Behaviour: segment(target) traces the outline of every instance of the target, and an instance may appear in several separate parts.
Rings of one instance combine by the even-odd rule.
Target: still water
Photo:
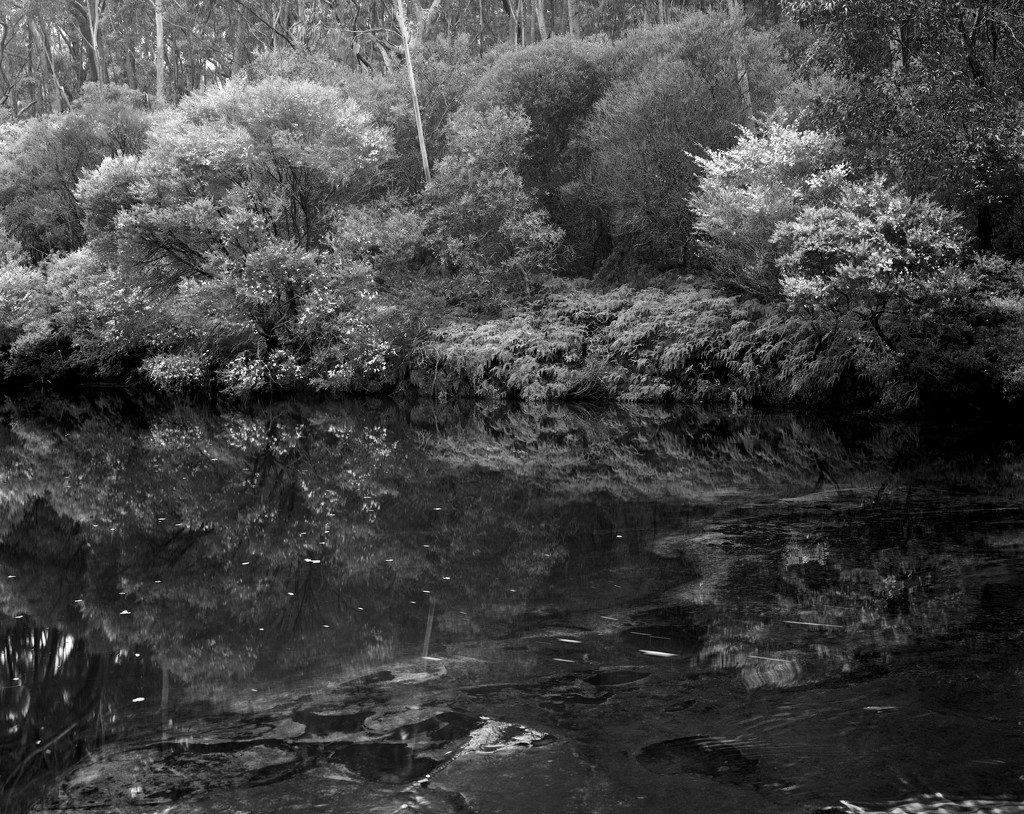
[[[793,812],[881,810],[1024,811],[1024,669],[1024,437],[1006,429],[838,422],[787,415],[706,414],[658,408],[573,408],[374,403],[284,403],[231,413],[185,406],[145,410],[111,398],[92,402],[7,403],[0,412],[0,811],[30,811],[556,813],[563,812]]]

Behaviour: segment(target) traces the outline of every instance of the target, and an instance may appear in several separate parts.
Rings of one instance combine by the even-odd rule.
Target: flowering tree
[[[711,151],[708,156],[695,158],[702,175],[690,202],[700,251],[708,266],[708,275],[726,291],[776,300],[780,295],[777,270],[773,264],[778,252],[770,240],[778,225],[794,217],[803,206],[823,203],[832,199],[849,170],[839,161],[840,146],[833,136],[813,131],[804,131],[773,122],[761,133],[744,128],[736,145],[727,150]]]
[[[977,350],[971,325],[985,307],[984,292],[975,291],[961,267],[967,236],[953,213],[926,199],[915,199],[875,178],[864,182],[844,181],[834,203],[805,207],[791,220],[780,225],[771,241],[781,253],[778,262],[781,288],[788,305],[816,338],[815,355],[828,355],[837,366],[847,366],[872,383],[891,402],[914,403],[920,389],[948,376]]]

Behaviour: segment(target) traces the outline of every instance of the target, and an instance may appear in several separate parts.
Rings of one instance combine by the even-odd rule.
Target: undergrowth
[[[749,305],[688,284],[672,290],[618,288],[604,293],[571,283],[561,283],[518,313],[484,322],[456,322],[434,330],[417,348],[416,368],[420,371],[420,389],[434,395],[462,395],[508,397],[531,401],[598,398],[626,401],[685,401],[709,403],[744,403],[756,396],[760,384],[747,362],[751,347],[735,329],[743,324]]]

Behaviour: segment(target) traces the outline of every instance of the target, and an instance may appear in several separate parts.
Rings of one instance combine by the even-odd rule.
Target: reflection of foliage
[[[895,653],[913,647],[917,642],[947,634],[965,622],[975,607],[965,586],[970,573],[978,567],[978,557],[959,544],[939,546],[930,541],[959,527],[974,530],[973,518],[938,512],[931,518],[928,503],[912,501],[896,506],[884,504],[853,510],[840,526],[819,516],[753,524],[744,531],[771,539],[776,523],[790,525],[765,560],[757,559],[758,570],[773,562],[775,575],[764,588],[766,607],[754,602],[757,616],[751,616],[749,597],[743,608],[724,592],[710,610],[709,636],[700,660],[718,669],[737,669],[746,687],[785,686],[836,678],[861,679],[887,670]],[[713,560],[704,555],[700,565],[735,571],[751,565],[742,558]],[[734,573],[716,579],[719,585],[754,585],[759,580]]]
[[[226,678],[318,656],[326,649],[358,653],[389,651],[398,643],[421,635],[423,590],[428,586],[451,603],[495,594],[494,563],[525,591],[564,557],[546,519],[544,502],[524,515],[492,512],[488,504],[494,486],[525,499],[530,487],[510,488],[489,478],[459,492],[455,474],[432,470],[431,458],[400,443],[404,431],[370,410],[347,412],[326,409],[272,408],[257,416],[217,416],[185,410],[165,414],[146,425],[131,427],[101,415],[67,418],[63,428],[14,413],[4,427],[7,438],[2,469],[3,560],[22,580],[8,587],[10,612],[30,611],[36,622],[74,628],[95,641],[126,648],[145,641],[172,674],[191,681]]]
[[[328,635],[358,653],[370,643],[410,641],[422,623],[422,590],[438,591],[449,605],[472,597],[475,605],[506,598],[508,584],[525,596],[540,586],[581,529],[622,524],[621,507],[604,505],[607,494],[651,496],[700,506],[769,489],[780,496],[808,490],[828,465],[831,477],[850,480],[872,455],[868,447],[850,453],[838,437],[785,419],[748,424],[735,417],[680,415],[660,410],[604,412],[598,422],[590,411],[497,410],[474,421],[459,420],[456,410],[433,417],[442,424],[432,433],[410,433],[398,415],[384,416],[371,407],[346,410],[294,406],[267,408],[257,415],[216,415],[181,409],[132,428],[100,414],[66,417],[63,429],[13,411],[3,429],[8,439],[0,472],[3,493],[2,560],[23,575],[10,596],[10,609],[29,610],[40,623],[63,625],[124,647],[144,640],[173,674],[193,680],[248,674],[269,659],[291,659]]]
[[[87,749],[115,731],[117,704],[145,692],[146,675],[140,673],[144,662],[125,652],[117,654],[92,654],[84,642],[55,630],[34,629],[24,621],[0,627],[0,773],[0,807],[11,814],[25,810],[48,779],[68,765],[81,759]]]
[[[637,564],[637,541],[665,532],[701,572],[703,595],[682,596],[706,628],[704,663],[739,670],[749,685],[794,683],[846,668],[856,676],[916,637],[952,630],[970,609],[963,584],[974,560],[925,543],[946,517],[929,515],[927,486],[960,487],[959,477],[999,497],[1019,498],[1020,468],[1012,454],[997,468],[980,448],[957,472],[947,462],[962,453],[943,439],[942,456],[911,427],[844,424],[843,429],[794,417],[687,412],[656,407],[591,409],[467,405],[283,404],[223,415],[183,406],[148,417],[111,399],[88,409],[53,399],[42,408],[8,404],[0,416],[0,565],[0,622],[25,613],[56,642],[60,674],[83,676],[100,662],[123,680],[108,703],[154,678],[117,661],[127,654],[146,653],[175,680],[206,691],[244,681],[247,688],[337,656],[348,666],[376,664],[420,648],[431,602],[436,610],[434,646],[484,630],[500,636],[522,624],[520,612],[558,601],[563,609],[594,597],[565,590],[574,578]],[[50,732],[103,715],[98,697],[62,691],[49,700]],[[33,641],[22,637],[0,668],[47,659],[32,655]],[[734,602],[729,590],[755,590],[763,598],[755,617],[747,595]],[[707,526],[708,518],[731,507],[746,518]],[[888,495],[914,485],[914,500],[898,505]],[[679,534],[680,527],[704,529],[697,537]],[[26,723],[8,720],[3,737]],[[57,764],[32,765],[34,775]],[[916,517],[913,526],[890,518]]]
[[[823,423],[810,422],[789,416],[771,417],[663,409],[556,409],[532,405],[519,409],[494,410],[480,423],[462,426],[440,435],[423,436],[446,461],[458,467],[510,472],[570,495],[609,493],[625,498],[636,496],[709,504],[729,497],[744,499],[801,494],[827,478],[849,487],[871,484],[877,486],[887,475],[877,467],[893,449],[915,440],[910,428],[868,426],[853,445]]]

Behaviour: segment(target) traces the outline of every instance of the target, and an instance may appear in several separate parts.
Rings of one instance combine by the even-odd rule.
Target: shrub
[[[923,347],[943,329],[940,323],[934,323],[934,308],[959,286],[957,267],[967,238],[953,214],[925,199],[913,199],[875,179],[864,183],[845,182],[834,205],[806,206],[793,220],[779,226],[773,239],[782,252],[778,262],[784,297],[824,343],[841,347],[857,371],[883,392],[885,401],[914,403],[921,380],[934,374],[921,365]]]
[[[271,80],[307,81],[339,90],[370,115],[374,124],[392,134],[394,149],[380,167],[380,185],[392,193],[411,194],[422,189],[424,182],[419,145],[406,72],[402,69],[391,70],[382,75],[354,70],[338,60],[321,52],[296,49],[287,51],[275,50],[259,57],[245,69],[246,78],[253,84]],[[462,106],[467,91],[495,60],[491,51],[480,58],[475,43],[465,37],[420,43],[413,51],[412,56],[428,154],[432,165],[445,154],[449,120]]]
[[[399,285],[407,280],[417,268],[424,264],[424,252],[427,242],[423,214],[413,206],[396,199],[383,199],[364,206],[348,207],[341,211],[335,221],[329,243],[336,256],[355,262],[370,264],[376,278],[390,285]]]
[[[451,120],[463,107],[471,88],[494,61],[494,57],[487,54],[482,60],[475,51],[475,44],[467,39],[426,42],[413,51],[412,59],[428,156],[433,167],[447,153]],[[378,123],[391,129],[394,134],[395,154],[383,169],[392,188],[407,193],[422,191],[424,180],[419,146],[407,77],[404,70],[397,70],[388,74],[377,87],[377,95],[373,109]]]
[[[775,262],[779,254],[771,239],[777,227],[795,217],[804,206],[826,204],[834,199],[849,170],[840,161],[840,144],[833,136],[772,123],[761,133],[743,128],[739,141],[730,149],[710,152],[708,157],[695,159],[702,173],[696,190],[690,198],[699,250],[707,265],[706,274],[718,286],[730,293],[741,293],[768,300],[780,299],[781,293]]]
[[[50,259],[36,267],[11,266],[4,270],[0,288],[0,324],[7,324],[9,340],[4,362],[6,375],[51,380],[70,376],[118,380],[134,368],[144,356],[151,336],[164,330],[165,317],[159,304],[141,290],[126,284],[119,274],[108,268],[87,248],[69,255]]]
[[[141,372],[144,378],[159,390],[174,395],[184,394],[202,387],[209,383],[210,359],[204,354],[192,352],[173,354],[163,353],[152,356],[145,360],[141,366]]]
[[[159,366],[143,365],[146,379],[159,387],[184,389],[202,381],[201,369],[217,368],[217,382],[229,394],[240,398],[277,389],[308,387],[338,393],[393,386],[394,363],[404,343],[405,317],[374,291],[367,266],[321,253],[299,254],[284,242],[268,245],[245,256],[244,263],[222,263],[214,279],[187,281],[163,305],[169,325],[161,332],[150,336],[150,347],[158,352]]]
[[[663,55],[642,70],[634,70],[628,60],[618,67],[623,75],[594,107],[574,146],[582,168],[563,191],[576,207],[591,212],[598,225],[594,250],[598,261],[616,247],[618,262],[644,263],[664,270],[692,265],[691,237],[693,218],[686,200],[694,189],[697,166],[693,155],[705,149],[723,149],[733,142],[743,118],[743,102],[737,85],[736,58],[745,59],[755,114],[773,109],[778,94],[792,79],[773,33],[741,30],[726,15],[694,13],[669,29],[675,37],[674,44],[662,41]]]
[[[260,248],[268,235],[292,243],[298,252],[324,250],[337,207],[358,200],[373,184],[374,172],[391,150],[386,134],[371,124],[368,116],[337,91],[307,82],[270,80],[251,86],[236,81],[191,97],[156,123],[146,152],[137,159],[112,158],[82,180],[78,190],[89,224],[101,234],[113,224],[116,236],[111,261],[148,274],[151,283],[173,285],[185,278],[211,276],[206,264],[209,253],[235,258]]]
[[[141,156],[110,158],[80,182],[79,191],[96,249],[130,281],[163,302],[171,325],[150,340],[153,350],[183,358],[206,354],[213,365],[224,365],[221,380],[231,393],[241,394],[295,382],[309,360],[325,353],[318,340],[337,345],[314,330],[317,318],[333,324],[333,332],[344,330],[334,299],[335,264],[329,253],[337,212],[360,201],[391,148],[386,134],[371,124],[369,117],[335,90],[309,82],[271,79],[252,85],[236,82],[188,98],[156,122],[147,150]],[[293,359],[295,372],[282,359]]]
[[[276,387],[285,387],[295,384],[297,380],[298,367],[294,359],[285,351],[277,350],[260,357],[247,353],[234,358],[218,372],[218,381],[224,392],[237,398],[247,398],[268,393]]]
[[[20,242],[34,263],[51,253],[73,251],[84,244],[83,214],[74,192],[81,172],[97,167],[104,158],[119,154],[130,155],[142,149],[148,127],[144,95],[121,88],[88,87],[71,112],[40,117],[22,123],[5,125],[0,132],[0,218],[6,230]]]
[[[390,298],[375,292],[368,266],[348,263],[340,259],[335,263],[322,263],[309,280],[309,293],[304,299],[296,320],[295,345],[304,350],[303,376],[314,389],[335,393],[378,391],[392,388],[397,382],[399,361],[407,354],[410,329],[408,324],[416,315],[398,308]]]
[[[523,174],[527,187],[538,194],[549,211],[558,212],[557,190],[569,179],[565,150],[596,102],[600,99],[607,86],[606,74],[598,68],[595,59],[602,46],[565,37],[556,37],[538,44],[505,52],[477,81],[466,94],[466,105],[482,111],[497,107],[507,110],[521,110],[529,122],[530,131],[521,150],[524,158]]]
[[[537,207],[517,171],[524,141],[530,126],[524,115],[495,108],[484,113],[465,111],[453,119],[450,137],[450,150],[423,194],[424,226],[430,246],[447,271],[458,275],[465,295],[474,289],[484,302],[511,291],[528,290],[540,272],[552,270],[562,233],[550,224],[548,216]]]

